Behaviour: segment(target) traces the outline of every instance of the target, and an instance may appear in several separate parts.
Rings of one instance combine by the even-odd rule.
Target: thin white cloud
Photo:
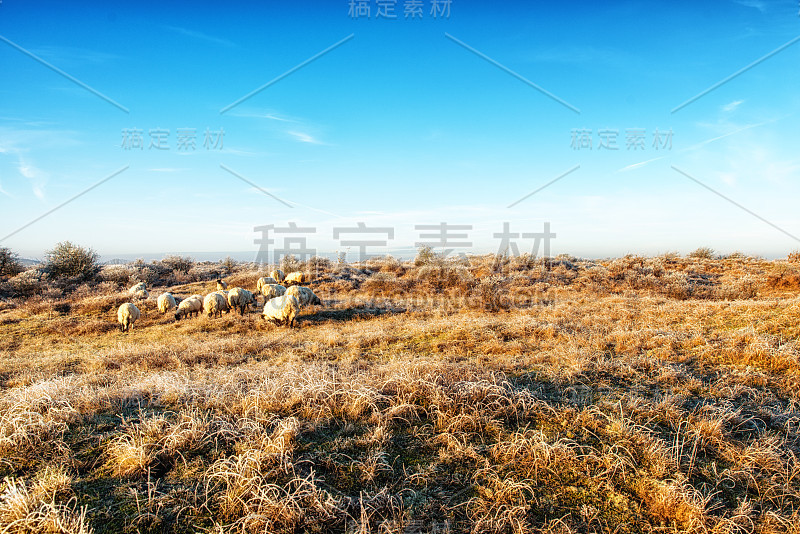
[[[660,160],[665,158],[668,156],[662,156],[655,158],[637,163],[632,164],[619,169],[615,172],[619,173],[620,172],[625,172],[642,167],[652,162]]]
[[[731,102],[723,107],[722,110],[729,113],[735,110],[743,103],[744,103],[744,100],[738,100]]]
[[[66,46],[42,46],[30,50],[35,54],[59,66],[69,66],[87,64],[99,64],[112,62],[120,60],[121,56],[102,51]]]
[[[28,160],[23,157],[21,153],[18,153],[18,172],[29,181],[34,195],[41,200],[45,200],[45,186],[49,177],[49,174],[36,167]]]
[[[194,30],[187,29],[187,28],[165,25],[164,27],[169,30],[178,33],[182,35],[228,47],[232,47],[236,46],[234,43],[226,39],[216,37]]]
[[[241,110],[234,111],[227,113],[231,116],[246,118],[254,118],[271,120],[281,122],[297,123],[301,121],[299,119],[287,116],[279,113],[274,110],[261,110],[243,109]]]
[[[292,119],[281,117],[276,116],[278,115],[271,114],[267,114],[263,116],[263,118],[284,122],[298,122]]]
[[[2,194],[8,196],[8,197],[13,199],[15,197],[14,196],[4,189],[2,185],[2,183],[0,180],[0,194]],[[2,153],[2,150],[0,150],[0,153]],[[2,148],[1,146],[0,149]]]
[[[778,121],[779,119],[771,119],[763,122],[751,124],[744,126],[715,137],[702,141],[683,150],[684,151],[688,151],[695,150],[711,143],[747,130],[758,127]]]
[[[162,172],[167,173],[180,172],[189,170],[190,169],[180,168],[151,168],[147,170],[153,172]]]
[[[300,142],[314,144],[324,144],[324,143],[315,138],[311,135],[306,133],[293,130],[286,132]]]
[[[16,163],[10,163],[16,170],[29,184],[34,195],[41,200],[45,199],[47,183],[50,177],[49,173],[39,168],[31,155],[34,148],[38,151],[54,148],[72,147],[81,144],[76,138],[75,132],[66,130],[39,130],[35,129],[0,127],[0,153],[16,159]],[[3,191],[4,194],[9,195],[8,191]]]
[[[734,3],[738,4],[745,7],[756,9],[763,13],[766,11],[767,5],[764,1],[758,0],[734,0]]]

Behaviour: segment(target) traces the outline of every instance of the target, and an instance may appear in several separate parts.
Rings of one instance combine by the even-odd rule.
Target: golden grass
[[[0,532],[539,532],[595,532],[798,533],[800,502],[800,299],[793,283],[794,263],[738,257],[630,257],[593,262],[561,257],[548,268],[523,259],[470,258],[459,264],[437,261],[428,266],[374,259],[364,268],[322,269],[311,285],[326,305],[304,309],[294,330],[264,324],[257,313],[177,321],[156,311],[155,298],[164,289],[180,297],[213,291],[213,280],[154,289],[131,333],[120,334],[113,315],[127,296],[107,282],[99,291],[8,302],[0,307],[0,503]],[[255,285],[259,272],[241,271],[227,278],[231,285]]]

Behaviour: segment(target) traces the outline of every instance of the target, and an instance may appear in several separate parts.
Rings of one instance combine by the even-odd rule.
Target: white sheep
[[[163,314],[167,312],[176,308],[177,306],[176,300],[172,294],[168,292],[159,295],[157,301],[157,305],[159,312]]]
[[[270,277],[260,277],[257,282],[256,292],[258,293],[262,293],[262,290],[263,286],[270,284],[276,284],[277,282],[274,278]]]
[[[146,282],[141,282],[129,288],[129,294],[135,299],[139,299],[143,300],[148,298],[149,294],[146,288]]]
[[[263,313],[263,318],[279,325],[284,323],[290,327],[294,326],[294,321],[300,311],[300,305],[296,297],[289,295],[282,295],[284,296],[273,298],[266,302]]]
[[[322,303],[318,296],[308,287],[300,286],[292,286],[286,290],[286,294],[295,296],[298,300],[301,306],[316,305],[321,305]]]
[[[216,282],[216,287],[217,291],[222,291],[227,289],[227,283],[221,279],[217,279]]]
[[[140,282],[135,285],[129,288],[129,294],[133,295],[140,291],[146,291],[146,283],[144,282]]]
[[[265,284],[261,289],[261,294],[268,300],[285,294],[287,290],[285,286],[278,284]]]
[[[192,296],[182,301],[181,301],[177,308],[174,319],[179,320],[188,316],[199,315],[203,308],[203,301],[201,297],[197,296]]]
[[[148,298],[150,293],[146,290],[140,290],[132,294],[133,299],[138,300],[144,300]]]
[[[118,308],[117,317],[118,321],[121,325],[122,332],[127,332],[132,327],[134,322],[140,318],[140,311],[133,303],[124,303]]]
[[[227,310],[228,308],[226,299],[219,293],[215,292],[206,296],[203,303],[204,312],[210,317],[221,316],[222,312]]]
[[[283,270],[279,269],[275,269],[270,273],[270,277],[274,279],[279,283],[283,282],[285,278],[285,274]]]
[[[253,293],[240,287],[237,287],[232,289],[228,292],[227,299],[228,304],[231,309],[238,309],[241,315],[243,315],[248,305],[256,303]]]
[[[230,308],[228,304],[228,297],[229,291],[225,290],[219,290],[214,292],[222,297],[224,301],[224,306],[221,311],[225,311],[226,313],[230,313]]]
[[[287,285],[292,285],[309,283],[311,280],[311,274],[307,272],[294,271],[285,276],[284,283]]]

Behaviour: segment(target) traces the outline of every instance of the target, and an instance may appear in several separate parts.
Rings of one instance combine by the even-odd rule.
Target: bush
[[[800,289],[800,269],[792,265],[779,266],[776,272],[770,273],[767,279],[767,285],[772,288],[777,289],[784,289],[795,290]]]
[[[130,284],[130,280],[133,273],[134,272],[124,265],[107,265],[102,267],[99,277],[107,282],[111,282],[123,286],[127,286]]]
[[[0,276],[9,277],[15,276],[23,271],[24,269],[22,265],[19,261],[18,255],[9,249],[4,247],[0,247]]]
[[[505,284],[505,277],[498,275],[482,278],[472,290],[469,302],[470,306],[476,308],[494,312],[508,309],[512,306],[512,302]]]
[[[45,269],[54,280],[63,280],[68,279],[80,281],[93,279],[100,272],[99,255],[90,248],[85,248],[67,241],[58,243],[52,250],[46,252],[46,258]]]
[[[194,265],[195,263],[193,259],[189,257],[183,257],[175,255],[170,255],[162,259],[160,263],[169,268],[174,272],[187,274]]]
[[[688,257],[699,259],[714,259],[715,255],[713,249],[708,247],[699,247],[699,248],[690,253]]]
[[[8,281],[13,291],[17,294],[28,297],[41,292],[45,286],[44,279],[46,275],[41,269],[30,269],[19,274]]]
[[[318,274],[322,272],[331,271],[333,264],[330,259],[323,257],[317,256],[313,256],[306,261],[305,270],[313,273]]]
[[[419,249],[414,261],[414,265],[420,267],[418,266],[428,265],[434,263],[441,258],[433,251],[432,247],[426,245],[422,245]]]
[[[297,271],[303,271],[304,264],[297,259],[294,255],[285,255],[281,258],[280,267],[286,274]]]
[[[226,276],[230,275],[234,272],[238,265],[238,262],[229,256],[219,262]]]

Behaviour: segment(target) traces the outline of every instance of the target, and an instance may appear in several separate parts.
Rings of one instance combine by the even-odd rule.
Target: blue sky
[[[175,5],[151,2],[101,4],[4,0],[0,7],[0,239],[121,169],[126,170],[0,242],[27,257],[37,257],[63,239],[93,247],[105,257],[234,251],[244,258],[256,256],[255,225],[316,227],[307,244],[323,253],[347,249],[332,233],[339,227],[393,227],[395,237],[371,253],[410,247],[424,239],[415,225],[441,223],[471,225],[463,252],[496,252],[504,221],[516,232],[541,232],[547,220],[556,234],[551,251],[589,257],[686,252],[702,246],[779,258],[800,247],[799,196],[800,42],[793,43],[680,109],[675,108],[800,36],[800,8],[796,1],[775,1],[503,3],[451,0],[449,17],[430,15],[432,0],[422,0],[422,18],[404,19],[405,0],[392,1],[397,19],[378,18],[379,0],[370,0],[370,18],[349,15],[349,0]],[[345,42],[228,110],[220,110],[349,36]],[[143,149],[123,147],[124,130],[141,130]],[[178,149],[180,129],[195,129],[195,149]],[[151,130],[169,130],[163,151],[151,146]],[[222,146],[203,147],[206,129],[214,135],[223,129]],[[643,146],[627,148],[627,139],[634,129],[644,130]],[[655,131],[672,132],[671,145],[653,146]],[[91,92],[32,58],[31,54],[89,87]],[[571,173],[524,200],[520,199],[577,166]],[[616,142],[617,150],[601,147],[602,133]],[[532,240],[518,240],[520,250],[531,249]],[[241,181],[222,165],[259,187]],[[573,140],[591,140],[592,149]]]

